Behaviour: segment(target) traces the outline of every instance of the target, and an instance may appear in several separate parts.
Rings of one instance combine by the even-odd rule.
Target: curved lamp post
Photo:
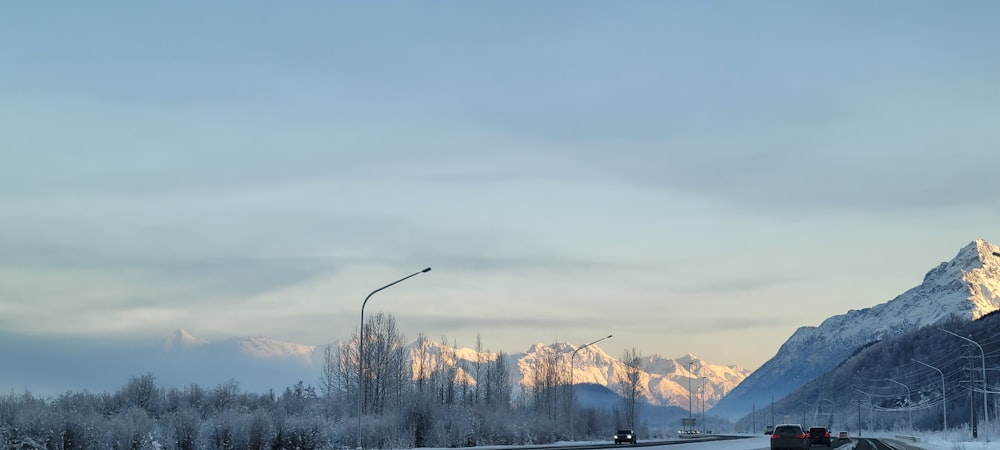
[[[981,352],[982,358],[982,372],[984,389],[983,390],[984,420],[985,423],[984,432],[988,434],[989,426],[989,416],[988,411],[989,409],[987,401],[987,392],[988,390],[986,378],[985,359],[985,354],[982,347],[977,342],[942,328],[938,328],[939,330],[964,340],[977,346]],[[987,434],[984,439],[988,441],[989,439]]]
[[[362,436],[362,407],[364,400],[364,360],[363,348],[364,340],[364,309],[367,302],[374,294],[417,275],[431,271],[430,266],[424,269],[402,278],[372,291],[365,299],[362,305],[361,312],[361,322],[359,332],[359,377],[358,410],[358,450],[363,449]]]
[[[912,423],[912,406],[910,396],[910,388],[906,385],[900,382],[893,380],[889,378],[885,378],[885,380],[889,381],[896,384],[904,387],[907,391],[907,397],[906,404],[907,402],[908,419],[909,427],[912,432],[912,428],[913,430]]]
[[[569,436],[571,441],[574,439],[573,430],[573,422],[575,399],[574,365],[574,359],[576,354],[581,350],[587,347],[614,336],[609,334],[608,336],[599,339],[586,344],[573,351],[571,355],[571,390],[570,413],[569,411],[570,419]]]
[[[800,404],[814,410],[814,418],[815,416],[815,412],[818,405],[814,403],[810,403],[802,401],[800,401]],[[802,425],[808,432],[809,425],[806,425],[806,413],[807,409],[804,409],[802,415]]]
[[[819,402],[824,401],[829,402],[832,406],[831,412],[829,414],[828,422],[828,426],[832,424],[837,404],[832,400],[825,397],[819,397],[817,400],[817,412],[814,421],[817,421],[820,409],[819,408]]]
[[[942,394],[943,416],[943,422],[944,426],[943,431],[948,431],[947,422],[946,392],[945,387],[945,378],[943,372],[939,369],[933,366],[923,362],[911,358],[912,361],[932,369],[936,371],[941,375],[942,383]]]

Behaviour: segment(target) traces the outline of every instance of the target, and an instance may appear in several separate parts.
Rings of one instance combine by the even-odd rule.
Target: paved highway
[[[856,444],[855,450],[919,450],[917,447],[909,446],[903,442],[892,440],[891,442],[887,443],[882,440],[871,438],[859,438],[854,440]]]
[[[769,440],[763,437],[713,435],[703,438],[687,440],[652,441],[639,441],[636,445],[628,444],[616,445],[612,442],[605,444],[594,444],[568,445],[566,443],[555,445],[515,447],[519,450],[585,450],[608,449],[627,450],[631,447],[643,447],[647,450],[654,450],[649,447],[670,446],[669,450],[699,449],[712,450],[769,450]],[[853,450],[920,450],[916,447],[908,446],[904,443],[897,440],[885,441],[879,439],[862,437],[844,441],[834,440],[830,449]],[[828,449],[824,446],[813,446],[811,450]]]
[[[623,444],[617,445],[612,442],[596,444],[592,443],[575,445],[564,443],[549,445],[523,446],[512,447],[511,449],[522,450],[590,450],[615,448],[621,450],[627,450],[633,447],[651,447],[686,444],[727,441],[748,439],[748,436],[705,435],[704,437],[680,440],[667,440],[661,441],[647,440],[645,441],[641,440],[634,444]]]
[[[599,444],[591,443],[576,445],[564,443],[553,445],[518,446],[511,449],[520,450],[589,450],[608,449],[627,450],[631,447],[644,447],[648,450],[655,450],[648,447],[671,446],[670,450],[682,450],[688,448],[703,450],[770,450],[770,441],[763,437],[711,435],[703,438],[662,441],[640,441],[635,444],[628,444],[616,445],[612,442]],[[874,438],[860,437],[845,441],[834,440],[831,447],[813,445],[811,450],[830,449],[853,450],[921,450],[917,447],[908,446],[904,443],[894,439],[889,441]]]

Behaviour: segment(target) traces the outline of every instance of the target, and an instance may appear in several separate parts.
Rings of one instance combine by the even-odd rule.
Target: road
[[[909,446],[902,442],[895,440],[893,440],[889,446],[884,442],[878,439],[868,438],[859,438],[854,440],[856,444],[855,450],[918,450],[918,448]]]
[[[567,445],[537,446],[529,447],[534,450],[584,450],[609,449],[626,450],[630,447],[644,447],[644,450],[652,450],[656,447],[669,446],[666,450],[683,450],[687,449],[708,450],[770,450],[770,442],[768,437],[726,436],[719,435],[706,439],[679,440],[661,441],[641,441],[634,445],[627,444],[615,445],[613,443],[603,444]],[[853,438],[848,441],[840,441],[834,440],[831,447],[819,446],[812,446],[811,450],[828,449],[855,450],[917,450],[917,447],[909,447],[898,441],[894,440],[888,445],[879,439],[862,437],[863,438]]]

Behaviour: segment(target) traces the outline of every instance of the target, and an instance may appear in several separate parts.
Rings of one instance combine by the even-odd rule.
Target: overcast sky
[[[391,313],[409,341],[421,334],[471,347],[479,334],[485,347],[516,354],[536,343],[569,342],[577,346],[612,333],[600,346],[616,357],[624,348],[673,358],[690,352],[712,363],[757,368],[800,326],[817,325],[826,317],[882,303],[918,284],[926,272],[978,237],[1000,243],[1000,57],[1000,3],[989,1],[778,2],[510,2],[231,2],[5,3],[0,10],[0,332],[24,338],[156,342],[181,327],[206,340],[253,334],[312,345],[351,338],[367,293],[428,266],[434,269],[374,295],[365,311]]]

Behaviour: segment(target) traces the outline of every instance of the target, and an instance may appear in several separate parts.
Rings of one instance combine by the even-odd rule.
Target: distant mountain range
[[[646,403],[652,406],[675,406],[687,409],[694,399],[704,399],[707,409],[714,404],[730,389],[734,389],[750,372],[737,366],[714,365],[689,354],[675,359],[670,359],[654,354],[642,357],[640,380]],[[570,358],[577,347],[564,342],[553,344],[534,344],[527,352],[508,355],[508,367],[516,368],[512,382],[523,390],[531,389],[532,385],[530,374],[533,365],[555,353],[567,371],[572,367],[573,373],[571,379],[574,384],[593,384],[606,387],[614,391],[626,373],[624,364],[594,345],[579,350],[570,364]],[[463,348],[444,352],[457,357],[446,362],[460,367],[472,365],[480,356],[473,349]],[[441,352],[440,343],[427,343],[437,348],[429,351],[436,353]],[[483,354],[482,358],[494,358],[494,354]],[[689,387],[696,394],[691,398]]]
[[[960,250],[954,259],[943,263],[928,272],[922,283],[889,301],[870,308],[849,311],[845,314],[828,318],[817,327],[801,327],[781,346],[776,355],[755,371],[712,408],[711,414],[734,419],[749,414],[754,407],[760,408],[833,369],[862,347],[885,337],[898,335],[952,319],[971,321],[1000,309],[1000,258],[996,254],[1000,249],[994,244],[977,239]]]
[[[737,366],[714,365],[689,354],[675,359],[664,358],[655,354],[642,357],[643,370],[640,377],[646,403],[652,406],[674,406],[686,409],[696,401],[704,401],[706,409],[711,407],[728,391],[735,388],[750,372]],[[168,356],[176,359],[179,364],[196,364],[221,358],[233,361],[235,367],[252,362],[259,366],[298,368],[303,374],[307,383],[318,379],[322,362],[321,349],[316,346],[284,342],[264,337],[232,338],[217,342],[209,342],[181,329],[164,340],[163,348]],[[607,387],[613,392],[625,373],[624,364],[606,353],[595,344],[579,351],[573,359],[573,372],[572,381],[576,384],[592,384]],[[567,343],[535,344],[526,352],[508,355],[507,366],[511,369],[512,383],[523,391],[531,388],[531,367],[541,359],[556,352],[568,374],[571,354],[578,348]],[[442,362],[459,368],[458,376],[475,384],[475,376],[462,368],[471,367],[478,361],[495,358],[495,353],[479,353],[469,348],[452,348],[438,342],[424,340],[425,352],[438,356]],[[417,350],[415,341],[410,347],[411,357]],[[197,373],[197,367],[190,367],[191,373]],[[200,354],[201,358],[190,358]],[[695,392],[693,397],[689,388]]]
[[[646,404],[655,407],[697,409],[702,398],[710,415],[732,419],[747,416],[755,406],[759,409],[828,373],[858,351],[878,341],[951,320],[972,321],[1000,308],[1000,246],[978,239],[961,249],[951,261],[944,262],[928,272],[921,284],[884,303],[828,318],[816,327],[800,327],[765,364],[752,373],[739,367],[712,364],[689,354],[672,359],[656,355],[643,355],[640,379]],[[292,343],[261,336],[208,341],[183,329],[165,338],[157,352],[156,344],[117,346],[98,341],[79,341],[70,346],[59,340],[27,341],[15,335],[0,340],[0,354],[22,363],[6,368],[3,381],[9,386],[50,394],[65,393],[68,379],[91,390],[117,389],[124,385],[128,377],[149,373],[163,386],[201,385],[207,387],[235,381],[242,389],[259,392],[280,391],[301,381],[318,385],[323,359],[321,346]],[[623,363],[594,345],[581,349],[573,360],[572,381],[579,386],[580,404],[609,405],[625,371]],[[554,354],[569,373],[570,357],[577,347],[567,343],[535,344],[525,352],[507,355],[513,385],[523,391],[531,388],[531,367],[539,361]],[[442,355],[441,362],[458,366],[460,375],[473,384],[475,377],[460,368],[494,355],[428,342],[428,350]]]
[[[227,339],[214,344],[206,340],[194,336],[186,330],[180,329],[164,340],[163,349],[168,352],[185,351],[202,347],[212,347],[223,350],[228,349],[247,356],[262,358],[297,358],[309,364],[313,363],[313,355],[317,346],[279,341],[271,338],[261,336],[255,337],[233,338]]]

